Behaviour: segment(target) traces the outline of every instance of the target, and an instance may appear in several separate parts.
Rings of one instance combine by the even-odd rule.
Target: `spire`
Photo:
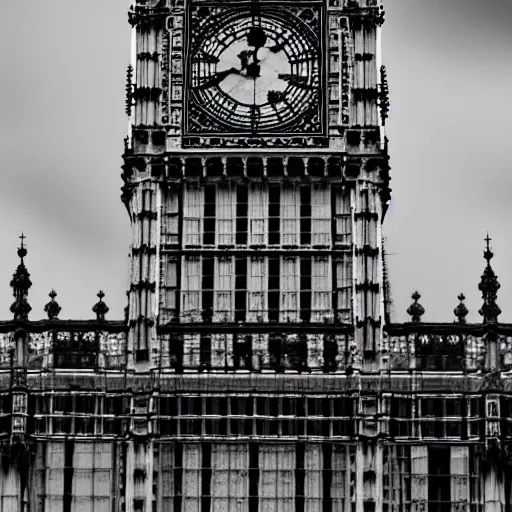
[[[17,253],[21,261],[16,270],[10,283],[10,285],[13,289],[13,295],[15,298],[15,302],[11,305],[10,310],[14,315],[14,320],[28,320],[28,315],[32,309],[27,300],[28,295],[28,291],[32,284],[30,279],[30,275],[27,270],[24,263],[24,258],[27,254],[27,250],[24,244],[24,239],[26,238],[22,232],[20,237],[21,241],[21,245],[18,249]]]
[[[487,233],[486,242],[486,249],[484,252],[484,257],[487,263],[478,288],[482,292],[482,296],[484,303],[478,313],[483,317],[483,323],[497,323],[497,317],[501,314],[501,310],[496,303],[497,295],[500,285],[496,276],[490,264],[490,262],[494,255],[490,249],[490,243],[491,239]]]

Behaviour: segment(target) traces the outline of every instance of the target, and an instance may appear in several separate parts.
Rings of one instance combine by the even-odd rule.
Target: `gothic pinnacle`
[[[497,298],[497,293],[500,287],[497,276],[491,266],[490,262],[494,255],[490,249],[490,243],[492,239],[488,235],[485,239],[486,244],[486,248],[484,252],[484,258],[487,262],[486,266],[482,275],[480,283],[478,287],[482,294],[483,304],[478,313],[483,317],[483,323],[497,323],[498,316],[501,314],[501,310],[496,302]]]
[[[27,250],[24,244],[24,239],[26,238],[23,233],[20,235],[21,244],[17,252],[21,260],[16,270],[10,283],[10,285],[13,289],[13,295],[15,298],[15,302],[11,305],[10,310],[14,315],[14,320],[27,320],[29,314],[32,309],[27,300],[28,295],[28,291],[32,284],[30,279],[30,275],[27,270],[24,263],[24,258],[27,254]]]

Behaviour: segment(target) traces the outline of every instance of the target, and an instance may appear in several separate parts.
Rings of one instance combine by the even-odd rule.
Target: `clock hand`
[[[240,70],[233,67],[227,70],[219,72],[213,75],[209,76],[207,80],[197,86],[197,89],[206,89],[213,86],[218,85],[227,77],[233,74],[240,74]]]

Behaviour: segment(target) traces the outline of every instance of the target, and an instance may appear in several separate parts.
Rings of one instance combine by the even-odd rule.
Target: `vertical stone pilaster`
[[[355,186],[354,217],[354,275],[355,287],[354,316],[356,331],[356,342],[359,352],[363,357],[365,367],[374,370],[377,364],[376,356],[378,342],[381,338],[382,273],[381,262],[381,243],[379,226],[381,219],[381,210],[380,197],[377,187],[371,184],[358,181]]]
[[[133,241],[131,259],[131,279],[129,295],[129,324],[130,328],[128,340],[129,365],[131,368],[142,369],[152,366],[150,359],[152,347],[156,341],[157,291],[157,253],[159,225],[159,197],[158,184],[150,182],[144,182],[139,185],[131,200],[131,207],[133,218]]]

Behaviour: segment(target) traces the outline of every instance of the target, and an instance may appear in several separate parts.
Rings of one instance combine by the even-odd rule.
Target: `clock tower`
[[[345,371],[377,370],[377,345],[384,319],[381,224],[389,198],[387,146],[382,127],[387,108],[386,87],[382,85],[378,34],[384,17],[375,0],[138,0],[129,12],[133,31],[133,56],[127,83],[127,109],[130,119],[123,169],[123,198],[132,219],[133,232],[128,315],[130,330],[128,349],[130,366],[138,372],[159,368],[171,371]]]

